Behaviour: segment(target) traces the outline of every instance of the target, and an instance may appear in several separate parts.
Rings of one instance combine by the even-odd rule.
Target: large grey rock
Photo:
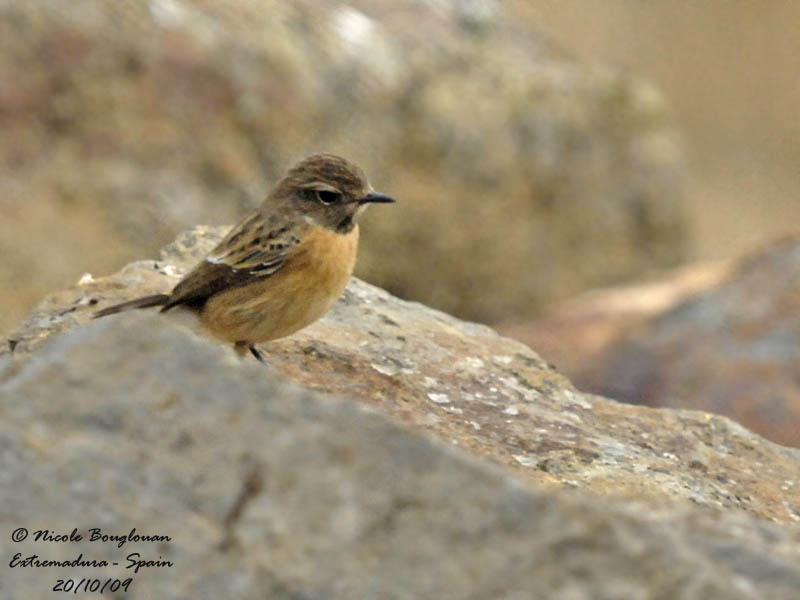
[[[107,568],[7,568],[0,579],[0,599],[53,598],[52,586],[58,578],[133,577],[128,598],[283,598],[290,599],[416,598],[597,599],[794,599],[800,584],[800,535],[796,528],[772,525],[741,513],[715,514],[685,505],[654,512],[648,505],[524,487],[514,478],[354,402],[321,395],[286,382],[275,370],[237,359],[232,352],[154,315],[138,313],[100,321],[51,339],[3,382],[0,427],[0,551],[6,563],[15,552],[51,560],[87,558],[120,562]],[[100,527],[103,532],[170,535],[169,542],[77,543],[10,542],[10,532],[18,527],[66,532]],[[144,569],[135,575],[123,568],[131,552],[171,562],[173,566]]]
[[[630,406],[578,391],[527,346],[500,336],[487,327],[468,323],[421,305],[403,301],[355,279],[327,317],[291,337],[261,347],[273,367],[307,388],[333,393],[367,404],[478,456],[485,457],[533,483],[550,488],[578,487],[605,495],[631,497],[657,506],[676,501],[696,503],[712,509],[742,511],[777,521],[800,522],[800,452],[773,444],[724,418],[692,411],[658,411]],[[93,280],[87,276],[82,283],[45,299],[14,335],[12,371],[21,368],[52,333],[83,326],[95,309],[133,297],[168,291],[185,271],[218,241],[225,228],[197,227],[163,249],[160,259],[133,263],[111,277]],[[9,349],[0,347],[0,356],[9,355]]]

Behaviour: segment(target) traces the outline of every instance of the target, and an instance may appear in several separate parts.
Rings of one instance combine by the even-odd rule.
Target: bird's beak
[[[369,192],[363,197],[359,200],[359,204],[363,205],[370,203],[393,203],[397,201],[393,198],[384,194],[376,192]]]

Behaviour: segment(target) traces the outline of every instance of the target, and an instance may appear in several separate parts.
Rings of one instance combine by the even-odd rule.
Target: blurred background
[[[401,199],[389,210],[366,215],[357,275],[398,295],[494,326],[529,343],[581,385],[628,401],[703,407],[732,415],[776,440],[800,445],[797,336],[800,324],[783,320],[777,336],[772,313],[790,317],[797,298],[792,260],[751,252],[794,230],[800,213],[798,155],[800,88],[800,4],[786,0],[767,3],[616,0],[489,1],[465,0],[329,1],[213,0],[0,0],[0,299],[0,329],[9,333],[45,294],[75,283],[82,274],[107,275],[130,261],[151,257],[179,231],[198,223],[231,224],[260,201],[285,168],[309,153],[325,150],[345,155],[365,167],[375,188]],[[675,309],[683,316],[699,292],[710,303],[695,321],[663,349],[666,334],[651,330]],[[699,333],[742,351],[725,361],[718,346],[688,361],[706,370],[687,372],[687,359]],[[708,298],[739,278],[757,277],[725,310]],[[581,292],[643,282],[651,287],[622,289],[583,301]],[[763,308],[739,324],[745,301]],[[782,296],[768,283],[757,278],[774,271]],[[724,381],[712,392],[691,382]],[[783,374],[787,389],[777,392],[772,378]],[[745,256],[744,272],[725,262]],[[665,366],[682,357],[680,376]],[[734,383],[725,378],[734,372],[747,380]],[[793,244],[778,247],[793,257]],[[741,365],[752,358],[752,372]]]
[[[683,138],[689,173],[686,212],[692,240],[691,259],[717,259],[740,255],[780,235],[797,231],[800,218],[800,110],[800,37],[792,33],[800,23],[800,4],[784,0],[769,3],[679,0],[667,2],[645,2],[633,0],[611,0],[601,3],[567,0],[513,3],[515,7],[583,60],[605,62],[636,73],[656,84],[668,100]]]

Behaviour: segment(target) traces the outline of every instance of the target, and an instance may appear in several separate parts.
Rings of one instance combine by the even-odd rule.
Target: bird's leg
[[[267,364],[263,356],[260,352],[256,347],[255,345],[251,345],[250,344],[249,349],[252,355],[260,362],[265,365]]]
[[[244,356],[248,350],[258,361],[265,365],[267,364],[263,356],[257,348],[253,345],[246,341],[236,341],[233,347],[236,352],[240,357],[244,357]]]

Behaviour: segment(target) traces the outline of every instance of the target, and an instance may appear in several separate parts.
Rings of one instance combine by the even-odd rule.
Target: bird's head
[[[371,203],[390,203],[396,201],[390,197],[372,190],[362,169],[341,157],[330,154],[317,154],[308,157],[292,167],[276,189],[277,193],[288,201],[291,206],[310,224],[344,234],[351,232],[355,226],[359,217]]]

